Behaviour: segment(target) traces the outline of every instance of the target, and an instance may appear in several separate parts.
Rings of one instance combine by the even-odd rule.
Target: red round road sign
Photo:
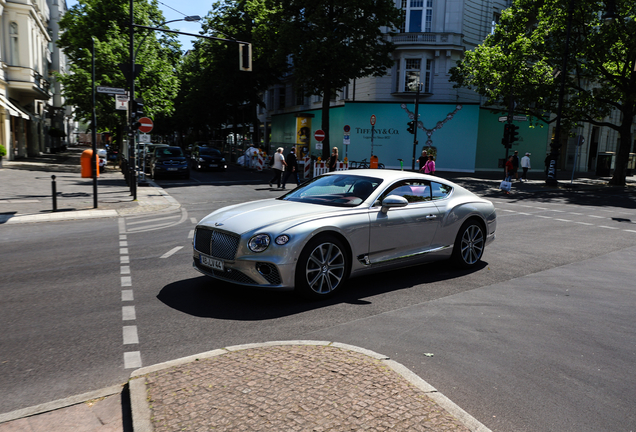
[[[317,141],[323,141],[325,137],[325,134],[323,130],[317,130],[314,135],[314,137],[316,140]]]
[[[147,117],[143,117],[138,120],[140,124],[139,131],[144,133],[148,133],[152,131],[154,125],[152,120]]]
[[[376,121],[376,116],[374,115],[372,115],[370,119],[370,123],[373,127],[375,125]]]

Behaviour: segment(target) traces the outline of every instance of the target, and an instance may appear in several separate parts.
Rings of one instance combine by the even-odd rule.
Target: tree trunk
[[[629,155],[632,145],[632,141],[631,126],[634,120],[634,113],[623,112],[623,121],[619,129],[620,143],[617,153],[614,173],[612,178],[609,182],[609,184],[619,186],[626,186],[626,180],[627,168],[629,160]]]

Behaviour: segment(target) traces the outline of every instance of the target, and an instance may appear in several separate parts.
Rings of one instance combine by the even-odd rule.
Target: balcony
[[[15,66],[6,66],[6,80],[9,88],[24,95],[24,96],[42,100],[47,100],[51,97],[50,90],[50,82],[36,71],[30,68]]]
[[[457,33],[436,33],[429,32],[425,33],[399,33],[392,36],[387,35],[386,38],[389,41],[394,43],[398,48],[403,47],[443,49],[462,49],[462,35]]]

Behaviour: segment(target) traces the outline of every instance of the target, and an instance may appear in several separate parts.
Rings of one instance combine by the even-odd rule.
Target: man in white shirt
[[[527,181],[527,171],[531,168],[530,157],[528,157],[532,154],[527,152],[523,158],[521,158],[520,164],[523,170],[522,177],[521,181]]]
[[[273,187],[272,184],[275,180],[277,183],[277,187],[280,188],[281,186],[282,174],[285,169],[286,164],[285,159],[283,155],[283,148],[279,147],[274,155],[272,156],[274,161],[272,167],[274,174],[272,178],[269,183],[269,187]]]

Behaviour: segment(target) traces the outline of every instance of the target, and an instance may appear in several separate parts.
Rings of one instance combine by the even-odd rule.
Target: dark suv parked
[[[225,171],[227,167],[226,161],[219,150],[211,147],[203,146],[195,146],[191,153],[191,164],[193,169],[198,170],[203,170],[212,169],[221,171]]]
[[[190,177],[188,163],[183,151],[180,147],[172,146],[161,146],[156,148],[155,149],[151,161],[151,177],[154,179],[165,176],[182,176],[187,179]]]

